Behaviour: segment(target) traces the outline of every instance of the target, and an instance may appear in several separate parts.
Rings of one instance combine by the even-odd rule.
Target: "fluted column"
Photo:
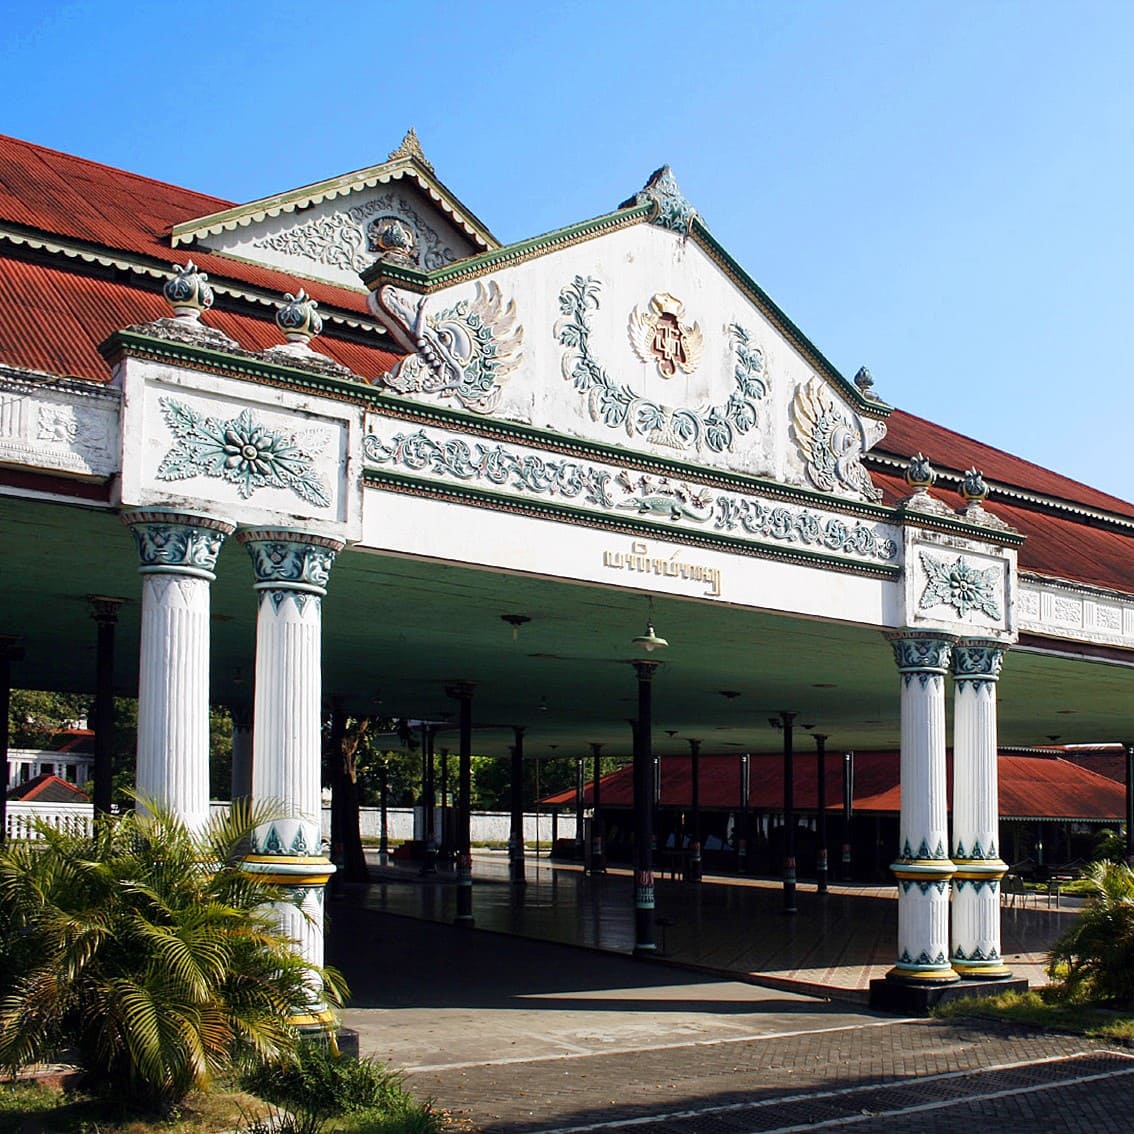
[[[954,683],[954,758],[952,856],[957,868],[953,881],[951,952],[950,960],[955,972],[967,978],[1002,979],[1011,975],[1001,956],[1000,885],[1007,868],[999,853],[998,839],[999,825],[997,746],[997,686],[1005,649],[994,640],[962,639],[953,647],[952,668]]]
[[[136,539],[143,579],[139,673],[136,784],[139,797],[170,810],[193,829],[201,829],[208,820],[210,589],[219,550],[234,526],[218,518],[139,508],[121,514]]]
[[[302,956],[317,966],[323,964],[323,905],[325,885],[335,869],[321,847],[321,603],[335,556],[343,546],[340,540],[284,529],[241,530],[236,537],[248,549],[253,565],[258,595],[252,774],[252,795],[257,804],[277,808],[282,817],[256,828],[246,868],[283,887],[286,895],[275,905],[282,931],[298,942]],[[326,1015],[315,995],[311,1014],[292,1021],[298,1025],[325,1023]]]
[[[948,854],[945,748],[945,675],[948,671],[954,636],[907,631],[886,635],[893,648],[901,680],[900,854],[892,869],[898,881],[898,960],[887,979],[917,984],[953,982],[960,979],[948,961],[950,880],[956,868]]]

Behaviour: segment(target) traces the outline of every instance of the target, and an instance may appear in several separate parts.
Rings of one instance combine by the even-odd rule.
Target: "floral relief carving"
[[[970,565],[962,555],[951,563],[920,551],[920,559],[928,580],[919,601],[919,608],[924,610],[943,605],[951,607],[959,618],[963,618],[975,610],[997,621],[1002,617],[999,595],[1001,573],[999,567],[979,568]]]
[[[248,499],[260,488],[288,489],[307,503],[320,507],[330,507],[331,492],[315,466],[315,460],[331,440],[329,430],[313,429],[290,435],[270,430],[255,419],[251,410],[246,409],[232,419],[222,420],[202,414],[183,403],[164,397],[160,401],[162,415],[176,442],[162,459],[156,474],[157,479],[171,481],[200,476],[219,479],[235,485],[241,498]]]

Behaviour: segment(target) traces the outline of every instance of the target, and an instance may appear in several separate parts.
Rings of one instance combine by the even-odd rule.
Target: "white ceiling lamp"
[[[641,648],[648,652],[652,652],[657,649],[668,647],[668,641],[656,635],[653,623],[653,600],[652,595],[649,599],[647,625],[645,633],[632,639],[632,644]]]

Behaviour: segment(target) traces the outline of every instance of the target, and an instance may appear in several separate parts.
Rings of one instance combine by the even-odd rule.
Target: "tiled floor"
[[[657,882],[657,945],[666,959],[729,975],[743,975],[769,986],[865,1002],[871,978],[884,976],[897,956],[896,888],[832,885],[829,895],[819,895],[813,884],[799,883],[796,915],[784,915],[781,885],[775,881],[710,875],[699,885],[669,880]],[[575,867],[528,858],[525,887],[510,886],[504,854],[485,852],[475,859],[473,910],[477,928],[617,952],[633,950],[632,883],[628,872],[614,869],[604,876],[588,877]],[[1048,908],[1044,899],[1035,907],[1002,910],[1002,953],[1016,976],[1027,977],[1032,984],[1045,984],[1044,953],[1069,924],[1074,910]],[[363,899],[368,907],[448,923],[455,915],[455,891],[450,874],[423,878],[416,868],[383,868]]]

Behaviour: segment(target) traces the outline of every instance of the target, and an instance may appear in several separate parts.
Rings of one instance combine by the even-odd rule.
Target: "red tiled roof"
[[[1125,815],[1125,791],[1121,784],[1062,759],[1001,754],[998,758],[1000,815],[1005,818],[1053,818],[1115,820]],[[854,760],[854,811],[895,814],[900,810],[899,754],[856,752]],[[701,758],[701,806],[708,810],[732,810],[740,806],[740,760],[735,756]],[[783,756],[751,756],[749,806],[762,811],[783,809]],[[689,757],[661,758],[661,806],[687,808],[691,802],[691,765]],[[804,812],[817,808],[817,759],[813,753],[797,753],[794,760],[794,806]],[[633,807],[633,774],[628,766],[602,778],[602,808],[628,809]],[[826,760],[826,786],[828,811],[842,808],[842,754],[832,751]],[[541,800],[544,805],[566,807],[575,805],[574,788]],[[584,785],[584,806],[592,805],[591,783]],[[947,762],[947,781],[950,801],[952,788],[952,759]]]
[[[132,324],[145,323],[171,314],[168,306],[155,279],[149,289],[125,280],[78,274],[64,266],[56,266],[0,257],[0,289],[6,300],[0,307],[0,361],[14,366],[103,382],[109,380],[110,371],[96,347],[114,332]],[[242,312],[215,308],[203,315],[203,321],[227,334],[246,350],[260,351],[285,341],[266,310],[264,319]],[[388,371],[398,358],[396,354],[324,333],[312,342],[313,349],[329,356],[368,380]]]
[[[88,796],[82,790],[53,774],[43,773],[9,791],[7,797],[11,801],[50,803],[84,803],[90,801]]]
[[[1096,490],[1064,476],[901,410],[895,410],[887,420],[887,436],[875,447],[875,451],[891,454],[905,460],[920,452],[937,467],[962,471],[976,466],[988,480],[1128,517],[1134,518],[1134,504]],[[903,481],[904,495],[910,494]]]

